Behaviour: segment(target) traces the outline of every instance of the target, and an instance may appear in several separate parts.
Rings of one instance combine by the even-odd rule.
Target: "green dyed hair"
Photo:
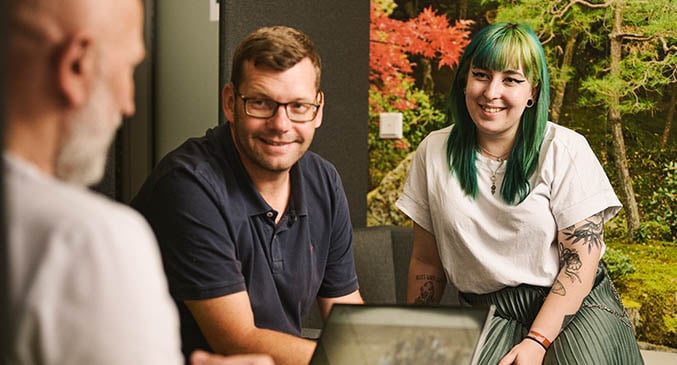
[[[465,100],[464,90],[466,86],[468,73],[471,66],[489,70],[501,71],[521,68],[531,85],[537,90],[535,104],[523,112],[513,146],[510,152],[506,167],[506,172],[500,192],[504,200],[510,204],[517,205],[526,198],[530,191],[529,178],[537,167],[540,148],[544,136],[550,100],[549,91],[549,79],[545,55],[541,44],[537,36],[529,26],[521,24],[497,23],[483,28],[473,38],[465,50],[453,81],[447,102],[447,106],[449,122],[455,124],[450,133],[447,145],[447,157],[451,172],[457,177],[462,188],[468,196],[475,198],[478,190],[476,160],[478,151],[477,132],[476,127],[469,114]]]

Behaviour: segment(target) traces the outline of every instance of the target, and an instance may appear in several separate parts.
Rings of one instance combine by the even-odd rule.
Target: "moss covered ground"
[[[653,344],[677,348],[677,243],[671,242],[651,241],[645,244],[617,242],[607,242],[612,255],[616,257],[614,265],[617,273],[612,273],[613,280],[624,304],[629,311],[635,323],[638,340]],[[625,260],[617,260],[620,255]]]

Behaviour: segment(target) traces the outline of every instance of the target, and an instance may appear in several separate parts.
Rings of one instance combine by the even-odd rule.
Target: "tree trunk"
[[[628,233],[628,238],[632,240],[640,222],[638,205],[636,201],[631,177],[630,177],[627,157],[622,128],[622,122],[621,115],[617,108],[620,103],[620,98],[617,92],[610,98],[608,108],[608,120],[612,128],[613,146],[612,152],[614,156],[615,163],[621,190],[621,198],[623,202],[626,214]],[[622,54],[622,36],[621,32],[622,14],[622,0],[614,4],[614,23],[612,32],[610,35],[610,75],[612,79],[620,77],[620,65]]]
[[[468,0],[460,0],[458,6],[458,19],[467,19],[468,4]]]
[[[677,84],[672,84],[671,89],[671,100],[668,109],[664,130],[661,139],[660,144],[661,148],[666,148],[667,144],[671,130],[672,123],[674,119],[675,111],[677,104]]]
[[[432,66],[430,60],[425,58],[423,58],[418,61],[421,67],[421,74],[422,90],[426,92],[428,95],[432,95],[434,91],[435,83],[434,85],[434,80],[432,76]]]
[[[416,0],[409,0],[404,3],[400,5],[410,19],[416,17],[419,11],[418,8],[418,1]]]
[[[566,44],[562,62],[559,72],[558,81],[556,85],[553,99],[551,105],[551,120],[555,123],[560,123],[560,114],[563,103],[566,88],[569,75],[569,69],[571,68],[573,61],[574,50],[577,41],[578,31],[576,30],[571,30]]]

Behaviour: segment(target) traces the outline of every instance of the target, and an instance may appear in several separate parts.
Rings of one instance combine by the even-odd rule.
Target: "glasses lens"
[[[277,108],[277,103],[271,100],[263,99],[247,99],[245,102],[245,106],[247,114],[253,117],[268,118],[272,116],[275,112]]]
[[[307,103],[290,103],[286,105],[286,111],[289,119],[293,121],[304,122],[314,119],[317,111],[317,107],[313,104]]]

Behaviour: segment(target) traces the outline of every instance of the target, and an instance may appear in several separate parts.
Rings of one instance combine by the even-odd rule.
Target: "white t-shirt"
[[[451,126],[431,133],[418,147],[410,168],[403,192],[395,204],[415,222],[435,236],[439,253],[449,281],[461,291],[482,294],[496,291],[504,287],[525,284],[550,287],[559,271],[559,261],[556,241],[557,231],[568,227],[602,211],[605,221],[613,217],[621,206],[603,169],[584,137],[574,131],[548,122],[540,153],[538,167],[530,179],[531,191],[525,200],[516,206],[506,204],[500,196],[501,183],[505,173],[505,163],[499,167],[499,162],[478,154],[476,163],[478,176],[478,193],[475,200],[467,196],[450,170],[447,160],[446,145]],[[490,176],[496,169],[496,192],[492,196]]]
[[[31,164],[5,153],[5,169],[9,247],[10,309],[17,331],[10,348],[10,364],[151,364],[166,365],[183,364],[180,344],[178,314],[169,294],[156,242],[147,224],[140,215],[131,209],[81,187],[61,182],[40,172]]]

